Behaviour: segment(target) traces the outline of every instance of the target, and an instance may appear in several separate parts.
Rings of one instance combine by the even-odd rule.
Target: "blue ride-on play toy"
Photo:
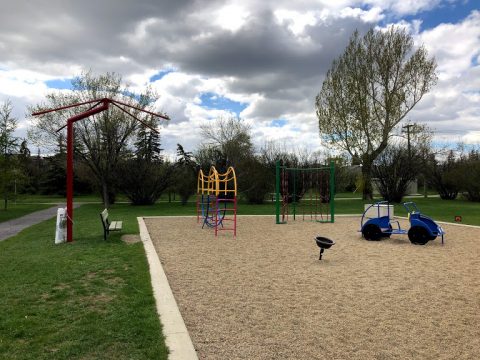
[[[392,222],[390,218],[390,210],[388,201],[381,201],[369,206],[363,213],[361,221],[361,233],[366,240],[370,240],[377,241],[384,237],[389,237],[393,234],[408,234],[408,237],[412,244],[421,245],[425,245],[428,241],[435,240],[437,236],[441,236],[443,245],[445,231],[432,219],[425,215],[421,214],[414,202],[405,202],[403,205],[407,211],[410,224],[409,230],[401,229],[399,221]],[[367,217],[367,212],[373,207],[377,209],[377,217]],[[387,215],[381,214],[382,205],[386,205]],[[396,223],[396,229],[391,225]]]

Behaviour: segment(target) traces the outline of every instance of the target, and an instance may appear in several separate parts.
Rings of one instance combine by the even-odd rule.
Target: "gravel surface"
[[[193,217],[145,218],[147,226],[200,359],[480,359],[480,229],[446,225],[445,246],[437,239],[424,246],[412,245],[406,236],[395,235],[378,243],[364,240],[358,232],[360,217],[337,217],[335,225],[299,221],[275,226],[273,217],[239,217],[236,240],[229,231],[216,238],[212,229],[202,229]],[[323,260],[318,260],[319,251],[314,240],[316,234],[334,239],[337,243],[324,253]],[[401,227],[408,227],[404,220]]]

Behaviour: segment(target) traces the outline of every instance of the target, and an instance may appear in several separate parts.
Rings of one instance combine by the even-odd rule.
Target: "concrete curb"
[[[143,218],[137,216],[137,220],[139,224],[140,234],[144,247],[149,265],[152,285],[158,315],[163,326],[163,333],[166,339],[166,344],[169,350],[169,354],[168,358],[171,360],[199,360],[189,334],[182,317],[162,266],[157,253],[153,245]]]

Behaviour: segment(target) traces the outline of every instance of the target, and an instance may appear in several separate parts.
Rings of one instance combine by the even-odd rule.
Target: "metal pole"
[[[297,201],[296,188],[296,170],[293,170],[293,199],[292,197],[293,205],[293,219],[295,222],[296,218],[296,205]]]
[[[411,150],[410,133],[410,128],[414,127],[414,125],[413,124],[409,124],[404,126],[403,125],[402,129],[406,129],[407,133],[407,138],[408,156],[409,160],[411,160]]]
[[[331,161],[330,164],[330,206],[331,222],[334,223],[334,207],[335,187],[335,165],[334,161]]]
[[[280,224],[280,195],[279,197],[280,189],[280,160],[276,160],[276,192],[275,196],[276,216],[276,224]]]
[[[67,122],[67,181],[66,185],[67,189],[67,237],[67,242],[72,242],[73,240],[73,183],[73,122],[70,118]]]

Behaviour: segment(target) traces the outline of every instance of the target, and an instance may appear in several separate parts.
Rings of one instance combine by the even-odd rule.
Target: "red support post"
[[[237,219],[237,197],[235,194],[234,199],[234,238],[236,238]]]
[[[218,234],[218,218],[219,202],[219,198],[217,194],[215,204],[215,236],[219,235]]]
[[[108,109],[109,105],[109,101],[104,100],[102,106],[94,108],[74,116],[67,120],[67,181],[66,179],[67,195],[67,242],[73,242],[73,179],[74,175],[73,171],[74,161],[74,149],[73,145],[74,137],[74,122],[78,121],[90,116]]]
[[[67,124],[67,185],[66,193],[67,197],[67,242],[73,242],[73,123],[72,119],[68,119]]]

